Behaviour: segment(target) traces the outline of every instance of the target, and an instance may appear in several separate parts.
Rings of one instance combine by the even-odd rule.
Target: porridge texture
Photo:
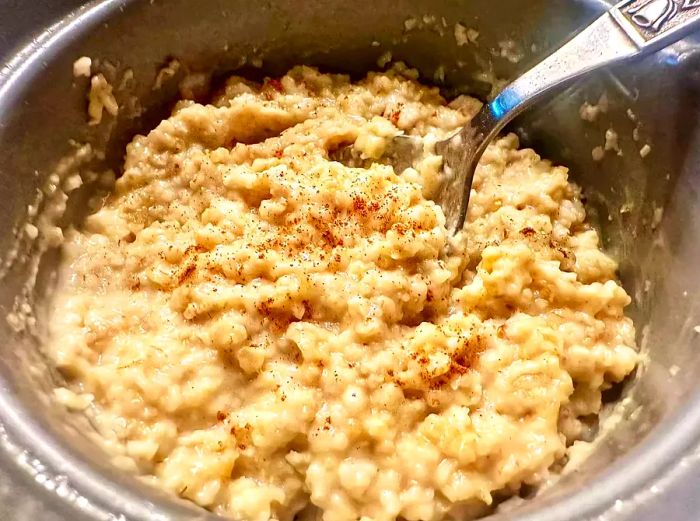
[[[259,85],[233,76],[207,106],[184,100],[147,136],[137,136],[127,148],[124,171],[102,208],[66,236],[62,280],[51,315],[49,353],[69,383],[55,395],[69,405],[82,404],[117,461],[162,487],[223,515],[242,520],[292,519],[299,511],[328,521],[463,518],[480,514],[497,499],[543,481],[566,457],[568,445],[591,436],[601,404],[601,392],[633,371],[638,359],[632,322],[622,312],[631,299],[615,280],[616,263],[599,249],[597,232],[586,224],[579,189],[567,180],[567,170],[518,147],[516,136],[504,136],[489,147],[476,173],[466,231],[452,239],[446,232],[442,210],[429,199],[438,181],[441,159],[432,152],[434,142],[449,135],[476,112],[480,102],[464,96],[447,103],[436,90],[419,84],[414,72],[399,65],[387,73],[370,74],[358,83],[301,66]],[[387,138],[402,132],[426,137],[425,156],[416,166],[401,173],[372,160],[380,157]],[[354,169],[332,160],[334,150],[351,143],[372,166]]]

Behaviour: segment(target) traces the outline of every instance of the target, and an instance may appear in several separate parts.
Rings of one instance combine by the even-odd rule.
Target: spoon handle
[[[465,221],[473,177],[477,163],[489,142],[515,117],[542,96],[593,70],[652,52],[677,41],[692,31],[700,28],[700,0],[624,0],[609,10],[556,51],[507,86],[466,125],[456,135],[436,145],[436,151],[443,156],[446,179],[436,197],[444,211],[448,230],[454,232],[461,230]]]
[[[673,43],[694,30],[698,29],[698,21],[700,17],[700,0],[626,0],[616,5],[610,13],[638,46],[642,52],[657,50]]]
[[[533,101],[552,90],[595,69],[649,53],[671,44],[695,30],[700,29],[700,0],[624,0],[605,13],[558,50],[508,85],[488,106],[495,119],[505,124],[527,107]]]

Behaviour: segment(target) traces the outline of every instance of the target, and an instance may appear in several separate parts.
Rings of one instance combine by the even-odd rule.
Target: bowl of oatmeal
[[[34,160],[46,165],[16,190],[27,195],[5,265],[8,297],[7,327],[17,359],[7,377],[14,390],[4,397],[7,455],[31,454],[27,470],[62,500],[61,509],[89,519],[107,515],[138,519],[220,516],[236,519],[411,520],[471,519],[490,515],[497,519],[571,519],[571,507],[582,520],[617,505],[610,515],[642,515],[649,502],[623,503],[655,483],[658,472],[692,447],[697,425],[690,405],[692,386],[684,375],[693,368],[692,280],[675,264],[689,246],[683,234],[669,235],[665,227],[689,220],[665,200],[684,178],[650,122],[648,94],[629,100],[636,71],[592,79],[518,123],[490,146],[477,169],[465,230],[449,237],[441,209],[431,199],[442,163],[432,147],[470,119],[487,96],[548,44],[514,18],[497,26],[479,18],[483,5],[459,12],[416,6],[392,19],[369,20],[360,33],[349,34],[361,12],[345,5],[324,6],[337,15],[321,35],[309,33],[322,6],[298,9],[282,4],[254,11],[214,4],[209,12],[239,17],[232,28],[205,15],[192,31],[210,37],[178,41],[176,28],[191,21],[183,5],[168,9],[157,2],[114,9],[107,2],[69,17],[55,34],[82,35],[62,46],[45,78],[68,76],[43,87],[18,121],[27,126],[60,90],[76,100],[63,125],[28,159],[9,152],[20,171]],[[400,133],[422,136],[425,154],[413,167],[399,173],[380,161],[387,140]],[[544,2],[527,11],[532,20],[544,14],[573,27],[596,11],[586,2],[563,12]],[[335,149],[350,144],[363,155],[364,167],[350,167],[333,160]],[[160,16],[169,21],[148,46],[138,45]],[[38,85],[28,82],[12,91],[9,81],[0,93],[31,96]],[[12,148],[20,150],[42,132],[35,130]],[[122,39],[100,48],[110,30]],[[660,265],[675,266],[669,283]],[[440,60],[424,49],[442,49]],[[28,77],[18,65],[13,77]]]

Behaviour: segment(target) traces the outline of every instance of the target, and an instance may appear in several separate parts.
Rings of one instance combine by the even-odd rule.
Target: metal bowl
[[[280,73],[292,64],[305,63],[356,74],[376,67],[377,58],[387,50],[431,78],[442,64],[446,92],[467,91],[485,96],[491,88],[474,73],[486,70],[500,78],[513,77],[607,7],[603,1],[522,0],[309,0],[305,1],[181,0],[107,0],[94,2],[66,15],[76,0],[54,2],[0,2],[0,56],[6,56],[0,78],[0,219],[5,225],[0,237],[0,252],[10,252],[16,241],[13,224],[22,222],[38,188],[70,149],[69,139],[91,143],[106,154],[81,168],[118,169],[125,143],[137,132],[152,128],[177,98],[177,75],[153,90],[156,73],[174,56],[189,71],[212,71],[217,76],[244,66],[249,74]],[[620,261],[621,279],[634,299],[632,311],[648,360],[611,400],[598,441],[587,461],[527,501],[506,501],[494,514],[493,520],[553,521],[593,519],[691,521],[700,509],[700,379],[699,335],[693,329],[699,322],[700,201],[697,194],[700,183],[700,46],[690,39],[639,63],[590,77],[517,121],[512,129],[542,154],[571,168],[572,177],[585,188],[590,214],[597,218],[606,246]],[[15,334],[3,319],[0,328],[0,519],[105,519],[144,520],[211,519],[214,515],[149,487],[112,467],[103,453],[87,438],[87,425],[53,404],[47,394],[57,377],[48,367],[35,337]],[[72,61],[83,55],[99,58],[103,72],[115,79],[132,68],[135,80],[118,93],[119,100],[135,110],[122,110],[116,121],[88,128],[85,113],[86,82],[72,77]],[[31,263],[15,262],[2,281],[0,300],[3,314],[11,310],[31,271]],[[37,283],[29,296],[39,304],[50,291],[56,252],[47,252],[39,267]],[[582,101],[596,101],[605,90],[611,108],[593,124],[577,116]],[[620,136],[621,155],[609,152],[601,162],[592,161],[591,149],[603,143],[605,131],[612,127]],[[452,31],[457,20],[479,31],[478,45],[458,46]],[[436,21],[406,32],[405,19],[434,15]],[[500,50],[506,40],[512,41],[525,57],[518,61]],[[77,219],[80,204],[70,207],[67,219]],[[638,150],[648,142],[652,152],[643,159]],[[24,240],[21,250],[33,248]]]

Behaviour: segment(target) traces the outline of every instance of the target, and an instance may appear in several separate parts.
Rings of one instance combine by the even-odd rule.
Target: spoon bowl
[[[436,192],[435,200],[442,208],[445,215],[448,231],[453,234],[461,230],[465,222],[475,169],[487,146],[506,125],[544,96],[595,70],[649,54],[675,42],[700,27],[700,4],[685,1],[681,6],[670,0],[624,0],[599,17],[556,51],[503,89],[490,103],[483,105],[479,112],[455,135],[436,144],[435,150],[443,159],[442,181]],[[423,152],[423,142],[418,138],[398,134],[387,146],[381,162],[391,164],[397,173],[413,165]],[[351,151],[343,150],[335,158],[347,163],[353,161]]]

